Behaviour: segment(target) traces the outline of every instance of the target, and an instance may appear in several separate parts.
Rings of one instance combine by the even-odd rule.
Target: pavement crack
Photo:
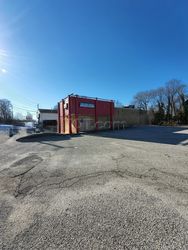
[[[20,190],[23,178],[23,177],[22,175],[17,186],[16,187],[14,194],[15,199],[16,198],[21,194]]]
[[[186,194],[188,193],[187,184],[188,179],[187,177],[180,174],[172,173],[154,168],[155,167],[150,168],[144,172],[139,174],[131,171],[127,169],[124,169],[120,171],[120,160],[124,158],[125,157],[124,155],[120,155],[120,156],[116,158],[112,157],[112,159],[115,163],[116,169],[116,173],[118,173],[122,176],[125,177],[129,177],[139,179],[145,181],[150,185],[151,184],[159,188],[158,189],[158,190],[162,189],[166,189],[166,190],[170,189],[173,190],[178,193],[182,193]],[[178,183],[180,182],[181,181],[182,185],[184,182],[184,187],[180,188]]]
[[[28,185],[24,185],[25,182],[24,179],[27,173],[28,173],[43,161],[43,159],[39,156],[36,154],[31,154],[17,161],[10,165],[11,166],[7,169],[6,170],[6,175],[10,177],[8,178],[19,178],[19,182],[14,192],[14,196],[17,197],[20,195],[24,195],[25,196],[28,192],[28,191],[31,187]],[[21,186],[25,186],[24,188]],[[29,177],[32,178],[32,176]],[[28,182],[28,179],[27,180]]]
[[[13,178],[25,175],[27,173],[33,169],[35,167],[36,167],[36,165],[31,167],[23,172],[22,172],[19,174],[17,174],[10,177]]]
[[[46,188],[44,187],[53,188],[64,189],[72,187],[76,184],[82,181],[86,181],[86,180],[94,178],[105,175],[115,175],[122,178],[126,178],[126,176],[124,176],[122,171],[112,170],[108,170],[110,171],[101,171],[99,172],[82,175],[75,176],[63,179],[59,181],[54,180],[54,182],[50,182],[51,176],[42,181],[36,185],[34,185],[28,194],[33,194],[37,189]],[[58,177],[60,178],[62,176],[56,176],[58,179]]]
[[[56,171],[50,174],[50,172],[45,170],[39,170],[36,179],[32,174],[25,178],[24,178],[27,173],[33,169],[37,165],[34,165],[22,172],[13,176],[14,177],[20,177],[20,181],[16,189],[15,193],[15,197],[18,197],[20,195],[24,195],[28,194],[30,195],[34,193],[38,190],[43,188],[62,189],[70,188],[79,183],[85,181],[106,175],[110,177],[110,175],[122,178],[134,178],[142,180],[146,180],[147,178],[147,183],[150,184],[159,186],[159,182],[165,184],[165,176],[169,175],[171,177],[169,181],[174,182],[175,178],[179,178],[183,177],[163,171],[155,169],[156,168],[151,168],[142,173],[136,173],[131,171],[127,169],[120,169],[120,161],[126,157],[126,156],[122,154],[116,158],[112,157],[112,159],[115,163],[114,169],[106,171],[102,171],[86,174],[73,176],[67,178],[63,175],[61,171]],[[162,185],[167,188],[173,188],[172,187],[171,183],[168,183],[168,187],[166,182],[166,185]],[[175,191],[183,193],[183,189],[180,190],[177,186]],[[186,181],[186,177],[181,179]]]

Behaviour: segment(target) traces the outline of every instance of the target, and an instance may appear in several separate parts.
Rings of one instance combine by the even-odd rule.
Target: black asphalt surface
[[[18,136],[7,139],[3,136],[0,151],[0,249],[149,249],[188,249],[188,127],[165,127],[147,126],[145,127],[135,127],[119,131],[110,131],[74,136],[60,136],[47,134],[40,136],[23,137]]]

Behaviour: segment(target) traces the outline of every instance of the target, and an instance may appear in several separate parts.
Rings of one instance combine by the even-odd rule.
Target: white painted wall
[[[39,122],[43,122],[45,120],[58,120],[58,114],[56,113],[40,113],[40,118]]]

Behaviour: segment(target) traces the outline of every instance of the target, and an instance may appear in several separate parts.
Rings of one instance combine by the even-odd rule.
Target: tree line
[[[187,85],[181,81],[176,79],[171,79],[173,80],[168,81],[165,85],[156,89],[149,90],[147,91],[139,92],[134,96],[133,103],[135,107],[145,111],[149,111],[153,113],[153,124],[168,124],[173,123],[188,124],[188,96]]]
[[[5,99],[0,99],[0,123],[10,123],[13,119],[13,106],[9,100]]]
[[[28,111],[26,116],[20,113],[15,113],[17,114],[13,115],[13,106],[11,102],[7,99],[0,99],[0,124],[13,124],[24,125],[23,121],[32,121],[33,119],[33,117],[31,113],[29,112]]]

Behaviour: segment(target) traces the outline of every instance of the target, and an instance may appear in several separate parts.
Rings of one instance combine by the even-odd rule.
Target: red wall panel
[[[70,135],[72,133],[71,128],[71,115],[75,115],[76,120],[77,134],[79,131],[78,120],[79,116],[93,116],[95,117],[96,127],[97,130],[98,126],[98,117],[101,116],[110,117],[111,127],[112,128],[113,117],[114,111],[114,102],[112,101],[107,101],[99,99],[94,99],[85,97],[75,96],[77,95],[73,96],[70,96],[62,101],[60,102],[59,109],[59,115],[60,133],[61,133],[65,132],[64,128],[65,126],[64,121],[66,116],[70,117],[69,118],[69,131]],[[95,106],[91,107],[82,107],[81,108],[80,103],[85,103],[92,104]],[[65,102],[65,106],[64,104],[63,102]]]
[[[95,104],[96,102],[97,108],[97,115],[100,116],[105,116],[110,115],[110,112],[111,106],[113,102],[107,101],[96,100],[87,98],[79,98],[81,97],[72,96],[71,98],[70,96],[70,101],[69,106],[70,104],[71,112],[72,114],[76,113],[76,98],[77,100],[77,108],[78,115],[93,116],[95,115],[95,108],[80,107],[80,103],[86,103]],[[114,106],[113,107],[114,109]]]

